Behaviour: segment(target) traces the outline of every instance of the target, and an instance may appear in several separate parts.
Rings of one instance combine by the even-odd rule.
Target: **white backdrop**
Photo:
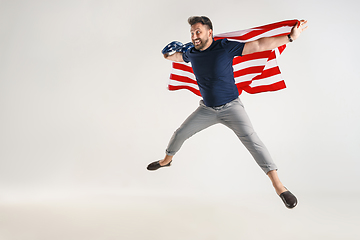
[[[144,195],[161,194],[195,194],[228,195],[252,192],[273,192],[270,182],[234,134],[224,126],[216,125],[190,138],[175,158],[173,167],[153,172],[146,171],[147,164],[163,157],[166,146],[173,132],[198,105],[199,98],[188,91],[169,92],[166,88],[171,63],[163,59],[160,50],[169,42],[175,40],[186,42],[190,41],[187,18],[192,15],[206,15],[213,21],[215,34],[248,28],[288,19],[307,19],[309,27],[298,40],[290,44],[279,60],[288,88],[278,92],[253,95],[243,94],[241,98],[258,134],[268,147],[279,168],[279,174],[284,184],[295,192],[322,192],[343,193],[360,191],[358,170],[360,166],[358,154],[359,142],[359,75],[358,58],[360,51],[357,42],[360,37],[357,21],[359,1],[319,1],[307,0],[299,2],[278,0],[270,1],[191,1],[171,2],[163,0],[145,1],[88,1],[68,0],[64,1],[0,1],[0,191],[2,200],[10,200],[39,197],[58,197],[82,193],[138,194]]]

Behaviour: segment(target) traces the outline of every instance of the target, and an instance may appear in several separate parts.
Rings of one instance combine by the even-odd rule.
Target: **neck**
[[[203,51],[210,47],[213,41],[213,40],[212,36],[207,43],[204,47],[205,48],[203,48],[199,51]]]

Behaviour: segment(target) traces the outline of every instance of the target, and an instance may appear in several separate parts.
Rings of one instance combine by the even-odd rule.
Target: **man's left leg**
[[[272,184],[276,192],[283,200],[285,204],[289,209],[295,207],[297,201],[295,197],[284,187],[279,178],[277,172],[277,167],[271,157],[266,147],[257,135],[254,130],[251,123],[249,118],[240,99],[236,99],[223,108],[219,114],[221,118],[221,122],[228,127],[233,130],[244,145],[253,156],[257,163],[268,176],[272,182]],[[282,196],[286,197],[290,194],[289,193],[293,196],[288,197],[291,204],[285,202]]]

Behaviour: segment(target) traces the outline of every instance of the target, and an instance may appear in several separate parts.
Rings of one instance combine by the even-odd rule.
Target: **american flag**
[[[244,91],[251,94],[263,92],[274,91],[280,90],[286,88],[286,86],[277,63],[277,57],[285,50],[286,44],[275,49],[267,51],[259,52],[242,56],[236,56],[233,60],[233,64],[235,83],[236,84],[240,95],[244,89]],[[249,29],[220,34],[214,36],[214,40],[226,38],[231,41],[248,42],[264,37],[272,37],[290,34],[291,29],[295,24],[299,24],[299,20],[287,20],[285,21],[279,22],[266,25]],[[190,63],[180,62],[173,62],[168,87],[169,90],[174,90],[185,89],[189,90],[197,95],[201,96],[197,82]]]

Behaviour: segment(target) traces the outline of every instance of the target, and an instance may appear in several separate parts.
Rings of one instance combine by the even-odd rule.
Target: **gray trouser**
[[[238,137],[251,154],[261,168],[266,173],[272,170],[278,170],[270,155],[266,147],[262,142],[254,131],[253,127],[241,101],[238,98],[220,107],[207,107],[201,99],[200,105],[185,121],[174,133],[166,150],[166,154],[172,156],[180,149],[184,141],[196,133],[206,128],[218,123],[221,123],[233,130]]]

